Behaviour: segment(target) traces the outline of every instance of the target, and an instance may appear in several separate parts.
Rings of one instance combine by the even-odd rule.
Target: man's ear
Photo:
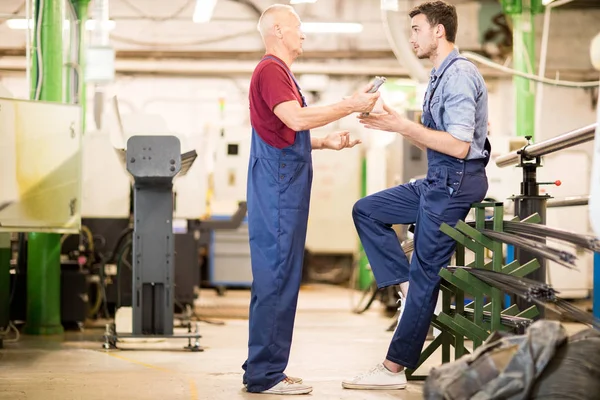
[[[443,24],[439,24],[436,26],[436,30],[435,34],[437,38],[441,38],[445,37],[445,28]]]
[[[281,27],[279,24],[275,24],[274,26],[274,30],[275,34],[276,37],[281,39],[283,36],[282,32]]]

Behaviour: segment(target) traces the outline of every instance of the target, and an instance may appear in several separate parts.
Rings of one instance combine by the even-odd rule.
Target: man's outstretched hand
[[[322,139],[322,148],[325,149],[337,150],[341,150],[345,148],[351,148],[356,145],[361,143],[360,139],[350,140],[350,133],[347,131],[332,132]]]
[[[362,125],[363,124],[366,128],[371,129],[400,133],[405,124],[404,118],[397,112],[388,106],[382,101],[382,106],[383,112],[379,113],[372,113],[367,116],[360,115],[357,117]]]

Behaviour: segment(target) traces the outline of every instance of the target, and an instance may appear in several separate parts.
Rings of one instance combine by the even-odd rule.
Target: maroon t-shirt
[[[296,132],[286,126],[273,112],[275,106],[283,102],[297,100],[302,107],[302,98],[287,70],[284,62],[277,58],[279,62],[273,59],[264,58],[255,69],[251,78],[249,94],[250,114],[251,125],[264,142],[272,146],[280,149],[294,144]]]

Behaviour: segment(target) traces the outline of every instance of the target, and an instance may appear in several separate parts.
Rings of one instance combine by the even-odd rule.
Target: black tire
[[[555,355],[535,383],[528,399],[561,400],[594,400],[598,399],[600,391],[600,338],[600,332],[592,329],[587,329],[572,336],[567,343],[560,347]]]

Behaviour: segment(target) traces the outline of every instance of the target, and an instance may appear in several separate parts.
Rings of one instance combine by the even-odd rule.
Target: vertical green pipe
[[[544,8],[541,0],[501,0],[503,11],[511,17],[513,36],[513,68],[519,71],[534,74],[536,70],[535,63],[535,14],[542,12]],[[525,78],[515,76],[513,79],[516,110],[515,127],[517,136],[530,136],[534,140],[535,126],[535,83]]]
[[[10,278],[10,262],[11,258],[10,243],[10,233],[0,233],[0,329],[7,327],[10,319],[10,295],[11,291]]]
[[[79,100],[78,103],[81,107],[81,112],[82,134],[85,134],[86,126],[87,87],[86,85],[84,72],[86,67],[85,58],[86,40],[85,42],[86,32],[86,26],[90,0],[73,0],[74,2],[80,29],[79,34],[79,39],[78,48],[79,52],[78,61],[79,65],[78,86],[78,96]]]
[[[358,279],[359,289],[365,289],[371,284],[372,280],[372,274],[368,268],[369,261],[364,251],[362,244],[360,244],[359,251],[359,270]],[[361,199],[367,195],[367,160],[364,156],[362,160],[361,173]]]
[[[52,233],[29,233],[28,238],[27,297],[27,322],[24,329],[27,334],[49,335],[62,333],[60,306],[60,286],[61,275],[60,252],[60,235]],[[40,0],[36,0],[35,9],[35,33],[34,48],[40,47],[42,57],[40,61],[42,80],[39,101],[62,102],[63,92],[63,24],[64,0],[43,0],[43,9],[40,9]],[[38,60],[37,52],[34,52],[32,82],[34,86],[32,92],[35,96],[35,87],[39,70],[37,66]],[[38,16],[41,12],[41,27],[38,23]],[[39,44],[37,33],[38,28],[41,35]]]
[[[532,9],[530,0],[523,0],[521,13],[512,15],[513,27],[513,61],[514,69],[523,72],[531,74],[535,74],[535,47],[534,24],[534,10]],[[516,132],[517,136],[530,136],[534,139],[535,115],[535,86],[534,82],[525,78],[514,76],[514,87],[516,111]]]

